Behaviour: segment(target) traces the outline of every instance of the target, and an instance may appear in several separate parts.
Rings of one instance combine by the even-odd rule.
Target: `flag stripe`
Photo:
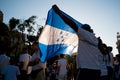
[[[58,16],[58,13],[57,15],[53,9],[52,9],[47,13],[49,14],[47,20],[46,19],[46,24],[51,26],[54,27],[58,28],[59,29],[65,30],[72,33],[76,34],[76,32],[72,29],[71,28],[71,27],[64,22],[61,18],[62,17]],[[74,21],[77,25],[82,26],[82,24],[71,17],[62,11],[61,11],[63,15],[64,15]],[[52,15],[53,14],[55,15]]]
[[[63,30],[60,30],[60,29],[54,27],[52,27],[48,25],[45,25],[45,27],[43,31],[44,33],[41,34],[41,37],[39,38],[39,42],[43,43],[43,44],[46,44],[46,45],[51,45],[51,44],[61,44],[64,41],[64,44],[72,44],[73,45],[76,46],[75,44],[77,44],[77,42],[75,40],[77,40],[78,38],[76,34],[73,34],[69,32],[67,32]],[[49,33],[52,33],[48,36]],[[58,36],[59,36],[59,37]],[[58,37],[58,38],[57,37]],[[72,43],[71,43],[72,42]]]
[[[75,47],[76,46],[71,45],[61,44],[51,45],[47,45],[40,43],[39,44],[39,48],[41,52],[42,53],[44,54],[40,54],[41,56],[41,60],[42,62],[46,61],[52,57],[53,57],[58,54],[69,54],[69,55],[73,54],[71,53]],[[61,49],[61,47],[62,47],[62,48]],[[44,52],[44,50],[45,50],[45,51]],[[65,53],[63,53],[63,52],[64,52]]]

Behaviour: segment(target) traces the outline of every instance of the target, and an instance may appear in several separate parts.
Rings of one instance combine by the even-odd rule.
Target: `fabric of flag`
[[[52,57],[56,56],[54,55],[62,54],[66,54],[71,55],[73,50],[74,50],[74,49],[78,44],[78,38],[75,32],[70,26],[65,23],[59,15],[55,13],[55,12],[52,8],[48,11],[48,15],[47,18],[46,23],[42,32],[40,36],[38,42],[39,40],[39,42],[40,58],[42,62],[44,62],[51,58]],[[82,24],[71,17],[62,11],[61,11],[63,15],[67,16],[69,18],[75,22],[78,26],[82,26]]]

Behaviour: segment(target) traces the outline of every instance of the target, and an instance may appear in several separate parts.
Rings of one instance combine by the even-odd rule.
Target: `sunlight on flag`
[[[62,54],[66,54],[71,55],[72,53],[72,52],[77,45],[78,43],[78,38],[75,32],[71,27],[66,24],[65,23],[60,17],[59,15],[55,13],[53,9],[50,9],[48,13],[48,14],[47,18],[46,23],[42,32],[39,38],[39,42],[40,56],[42,62],[45,62],[46,61],[52,57],[56,56],[54,55]],[[81,26],[82,24],[75,20],[71,17],[63,12],[62,12],[63,14],[71,19],[75,22],[76,22],[77,25]]]

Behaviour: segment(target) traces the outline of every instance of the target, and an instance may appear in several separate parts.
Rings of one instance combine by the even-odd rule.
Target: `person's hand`
[[[52,7],[56,13],[60,13],[60,9],[56,6],[58,5],[53,5]]]

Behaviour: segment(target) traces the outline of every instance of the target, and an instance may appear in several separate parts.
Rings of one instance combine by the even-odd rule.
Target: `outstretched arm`
[[[65,23],[69,25],[73,30],[77,32],[78,31],[78,27],[75,22],[70,19],[61,13],[60,9],[55,5],[52,6],[52,7],[57,14],[63,19]]]

